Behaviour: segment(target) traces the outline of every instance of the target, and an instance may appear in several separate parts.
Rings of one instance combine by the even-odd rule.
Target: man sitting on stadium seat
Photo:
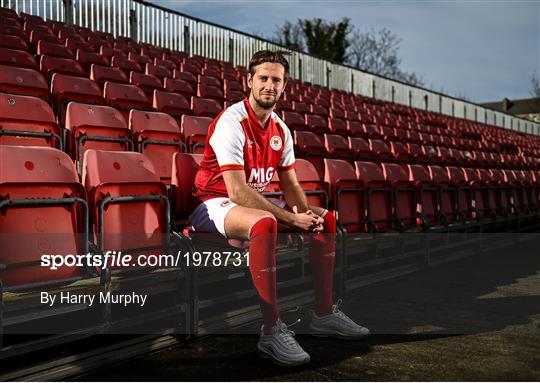
[[[227,238],[249,240],[249,266],[253,281],[259,296],[263,320],[258,349],[262,356],[272,358],[274,362],[286,365],[297,365],[309,362],[310,357],[294,339],[294,335],[280,319],[276,294],[276,256],[275,251],[278,228],[295,231],[316,233],[311,243],[309,254],[315,281],[316,306],[309,329],[315,335],[356,339],[368,336],[369,330],[357,324],[340,311],[333,301],[333,277],[335,258],[335,243],[336,221],[332,213],[322,208],[308,205],[307,199],[297,180],[294,168],[295,162],[291,133],[285,124],[272,110],[283,92],[288,79],[289,65],[281,53],[264,50],[254,54],[249,65],[248,85],[251,90],[248,98],[229,107],[218,116],[209,127],[204,155],[195,180],[195,194],[202,202],[190,217],[190,222],[196,231],[220,233]],[[276,169],[286,201],[265,198],[261,193],[271,180]]]

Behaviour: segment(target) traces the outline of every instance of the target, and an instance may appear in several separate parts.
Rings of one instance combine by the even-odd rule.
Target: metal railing
[[[131,37],[136,41],[207,57],[246,66],[253,53],[261,49],[286,49],[276,43],[254,36],[199,19],[140,0],[0,0],[0,6],[58,21],[71,20],[76,25],[121,36]],[[289,57],[292,78],[320,85],[352,92],[357,94],[412,107],[528,133],[540,135],[540,124],[427,89],[410,85],[343,65],[327,61],[302,52],[292,51]]]

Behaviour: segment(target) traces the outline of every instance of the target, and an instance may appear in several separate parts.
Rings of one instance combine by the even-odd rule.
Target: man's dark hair
[[[287,81],[289,74],[289,64],[287,60],[284,56],[283,52],[279,51],[262,50],[255,53],[252,57],[249,64],[249,72],[253,77],[255,73],[255,67],[261,64],[266,62],[275,63],[279,63],[283,65],[285,69],[285,76],[284,80]]]

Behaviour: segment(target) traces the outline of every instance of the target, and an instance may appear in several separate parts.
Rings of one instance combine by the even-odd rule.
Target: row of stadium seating
[[[153,47],[147,44],[137,44],[126,38],[114,39],[111,35],[89,31],[83,28],[70,27],[58,22],[45,22],[38,17],[23,15],[21,20],[12,14],[3,14],[7,24],[12,26],[3,32],[12,34],[3,37],[30,38],[30,43],[25,42],[17,46],[10,45],[9,39],[0,44],[17,50],[2,54],[4,64],[13,65],[15,59],[18,67],[28,66],[38,69],[38,65],[31,55],[35,52],[42,71],[49,81],[54,73],[59,73],[92,78],[102,89],[105,82],[130,83],[141,88],[149,98],[148,103],[153,102],[153,90],[160,89],[179,93],[189,98],[195,96],[219,101],[220,108],[214,108],[209,113],[213,118],[223,104],[224,98],[230,103],[240,100],[247,90],[246,79],[247,71],[245,67],[234,67],[228,63],[196,56],[190,57],[184,53]],[[489,152],[516,154],[522,150],[524,155],[539,155],[538,141],[525,135],[512,134],[502,129],[443,116],[372,99],[291,80],[282,100],[278,106],[284,113],[284,118],[292,129],[304,129],[322,133],[334,133],[355,136],[369,136],[390,137],[394,134],[406,143],[410,140],[460,148],[460,142],[452,142],[457,139],[474,139],[479,148]],[[115,58],[139,65],[141,60],[145,73],[129,68],[120,69],[111,62]],[[81,46],[78,52],[92,55],[89,61],[69,50],[69,37],[79,39]],[[38,45],[42,40],[59,48],[47,51],[39,50]],[[135,105],[140,108],[149,107],[140,105],[141,100],[133,91]],[[41,93],[36,89],[34,95],[47,97],[45,89]],[[56,56],[61,59],[75,60],[68,63],[56,60]],[[431,136],[424,139],[413,131]],[[178,112],[183,114],[187,113],[185,105]],[[19,52],[22,58],[18,59],[14,52]],[[23,71],[18,77],[25,79]],[[10,80],[18,76],[9,75]],[[24,88],[30,86],[26,80]],[[92,93],[98,98],[97,92]]]
[[[96,249],[151,249],[165,247],[171,232],[181,232],[195,203],[191,196],[194,176],[200,161],[208,126],[224,107],[245,97],[247,70],[224,62],[191,56],[56,22],[46,22],[37,17],[0,10],[0,234],[26,234],[25,241],[8,241],[1,261],[8,267],[0,274],[4,286],[28,285],[45,281],[83,277],[87,271],[72,266],[53,271],[38,266],[39,256],[46,250],[60,254],[84,254],[89,242]],[[284,120],[293,131],[299,181],[313,203],[335,210],[341,230],[351,233],[459,231],[471,229],[489,231],[519,230],[537,225],[540,213],[540,141],[538,137],[291,80],[278,108]],[[68,240],[44,246],[43,234],[67,234]],[[276,178],[267,188],[268,194],[280,194]]]
[[[43,279],[44,268],[27,266],[40,259],[42,248],[39,244],[45,233],[64,233],[70,240],[63,240],[60,251],[66,254],[84,254],[85,243],[77,240],[77,233],[84,233],[89,222],[92,232],[91,241],[100,249],[150,249],[164,247],[170,228],[180,231],[195,202],[191,194],[195,174],[203,155],[174,153],[171,176],[172,194],[158,176],[150,159],[141,153],[89,149],[84,155],[82,183],[78,180],[77,170],[68,155],[55,148],[5,145],[0,149],[0,193],[3,197],[1,207],[8,210],[0,221],[0,233],[23,233],[28,236],[24,243],[7,241],[17,248],[3,248],[9,259],[3,261],[14,270],[2,276],[5,286],[15,283],[34,283]],[[349,233],[397,231],[460,230],[471,224],[519,221],[529,224],[538,221],[540,210],[540,171],[521,171],[519,175],[512,171],[495,169],[481,169],[400,164],[357,161],[353,165],[341,159],[324,159],[325,179],[321,179],[311,162],[299,159],[297,165],[297,176],[311,203],[328,207],[337,213],[341,229]],[[52,272],[52,277],[73,277],[78,268],[68,268]],[[275,179],[266,190],[273,193],[279,192],[279,183]],[[16,265],[26,264],[29,272],[21,273]],[[176,225],[168,219],[170,209],[178,221]],[[67,209],[65,205],[88,205]]]

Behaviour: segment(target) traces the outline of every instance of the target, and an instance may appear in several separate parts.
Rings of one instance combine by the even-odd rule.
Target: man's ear
[[[252,77],[251,73],[248,73],[247,82],[249,88],[252,89]]]

